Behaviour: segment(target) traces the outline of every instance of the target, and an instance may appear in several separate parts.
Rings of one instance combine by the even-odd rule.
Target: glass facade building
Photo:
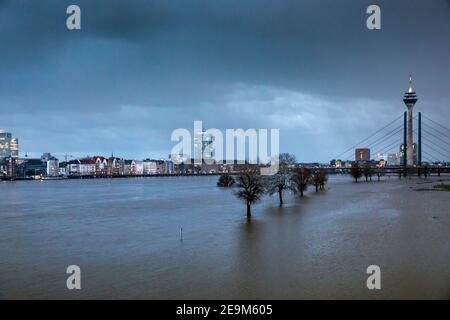
[[[0,131],[0,159],[10,158],[11,157],[17,159],[19,155],[19,143],[17,138],[13,138],[11,133]]]
[[[215,157],[214,148],[213,149],[214,136],[211,134],[204,131],[195,135],[194,140],[194,151],[195,159],[211,160]]]

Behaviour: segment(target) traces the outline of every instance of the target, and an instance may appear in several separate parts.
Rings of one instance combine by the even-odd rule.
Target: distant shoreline
[[[215,176],[219,176],[223,173],[200,173],[196,174],[159,174],[137,175],[90,175],[76,176],[54,177],[45,177],[42,179],[36,179],[32,177],[17,177],[13,178],[7,177],[0,177],[0,181],[10,182],[17,181],[57,181],[74,180],[78,180],[109,179],[117,179],[136,178],[169,177],[198,177]],[[384,174],[381,180],[387,180],[384,178],[392,179],[392,177],[398,178],[398,174],[394,173],[388,173]],[[329,173],[330,176],[347,176],[353,180],[350,174],[346,173]],[[450,177],[450,173],[445,172],[441,172],[441,177]],[[417,178],[417,175],[412,174],[407,177],[407,179],[413,178]],[[440,177],[435,173],[431,175],[430,174],[429,178],[434,177]],[[377,181],[377,177],[373,176],[371,181]],[[234,173],[229,173],[232,175],[238,175],[239,171]],[[405,179],[403,175],[401,179]],[[365,181],[361,180],[360,182],[362,183]],[[426,181],[424,177],[423,179]]]
[[[217,176],[223,173],[201,173],[199,174],[159,174],[137,175],[90,175],[74,176],[56,177],[40,179],[36,179],[31,177],[17,177],[13,178],[7,177],[1,177],[0,180],[5,181],[33,181],[46,180],[50,181],[50,180],[54,181],[78,179],[78,180],[83,179],[100,179],[123,178],[137,178],[160,177],[164,177],[197,176]]]

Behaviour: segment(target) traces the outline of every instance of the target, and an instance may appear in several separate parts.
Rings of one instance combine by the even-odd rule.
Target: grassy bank
[[[440,183],[442,184],[438,184],[434,185],[432,188],[424,188],[416,189],[416,191],[450,191],[450,184],[446,184]]]

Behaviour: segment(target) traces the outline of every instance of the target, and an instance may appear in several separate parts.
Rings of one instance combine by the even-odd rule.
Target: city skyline
[[[72,33],[65,28],[65,10],[69,1],[31,3],[24,7],[10,1],[0,3],[2,22],[10,28],[1,28],[0,39],[10,45],[0,52],[0,98],[0,128],[19,136],[21,152],[36,157],[47,151],[57,154],[71,154],[75,156],[120,154],[128,158],[166,158],[171,148],[170,133],[177,128],[189,128],[193,120],[202,120],[208,128],[280,128],[280,152],[293,152],[301,162],[327,162],[344,149],[403,112],[402,94],[408,87],[408,75],[413,73],[415,90],[420,91],[420,100],[414,108],[449,126],[450,112],[448,107],[450,79],[446,54],[450,49],[447,39],[449,2],[445,1],[425,3],[419,1],[399,2],[380,1],[383,23],[380,31],[369,31],[365,26],[367,2],[328,2],[319,4],[309,1],[298,3],[248,2],[245,6],[236,2],[217,2],[205,4],[175,5],[160,1],[149,3],[139,1],[132,7],[116,1],[102,2],[78,1],[83,13],[83,29]],[[411,42],[421,50],[411,48]]]

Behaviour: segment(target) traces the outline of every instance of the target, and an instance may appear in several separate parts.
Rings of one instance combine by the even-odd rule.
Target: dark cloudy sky
[[[120,1],[110,0],[54,0],[0,0],[0,128],[13,132],[20,140],[21,154],[38,155],[45,151],[78,155],[111,154],[133,158],[166,157],[174,144],[169,137],[175,128],[192,128],[193,120],[202,120],[206,128],[280,128],[281,150],[294,153],[300,161],[326,161],[405,111],[401,96],[407,88],[408,74],[412,73],[419,100],[415,108],[450,128],[450,0],[417,1],[253,0]],[[371,3],[380,5],[382,12],[382,31],[369,31],[366,27],[366,9]],[[66,7],[77,3],[82,9],[82,31],[66,30]]]

